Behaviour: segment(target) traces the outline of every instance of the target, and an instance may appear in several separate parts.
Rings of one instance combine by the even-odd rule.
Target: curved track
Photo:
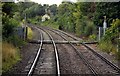
[[[89,57],[87,60],[86,56],[84,56],[83,52],[79,51],[77,47],[70,42],[70,41],[66,39],[67,35],[69,37],[74,40],[75,40],[79,41],[83,39],[78,39],[78,38],[71,36],[73,35],[68,34],[65,32],[58,30],[52,30],[48,28],[40,27],[36,27],[36,29],[40,31],[41,39],[40,42],[40,47],[33,63],[29,71],[28,76],[32,75],[32,73],[34,70],[34,68],[38,60],[40,52],[42,48],[43,42],[43,38],[41,30],[42,31],[44,31],[49,37],[52,42],[54,49],[55,58],[56,66],[56,72],[57,76],[60,76],[60,67],[59,63],[58,50],[54,40],[53,39],[52,35],[49,33],[51,30],[51,34],[53,32],[58,35],[65,40],[69,42],[69,44],[75,51],[78,56],[82,59],[83,63],[87,66],[94,76],[99,76],[97,75],[102,74],[98,71],[99,69],[99,67],[97,71],[96,69],[98,67],[95,67],[92,63],[88,61]],[[114,73],[118,75],[119,75],[120,69],[119,67],[114,64],[106,58],[101,55],[98,53],[92,48],[84,43],[82,43],[82,47],[83,46],[90,50],[93,54],[94,55],[98,57],[102,60],[108,65],[114,69],[116,71]],[[64,34],[64,35],[61,35],[60,33],[63,33]],[[65,34],[66,35],[66,36],[64,36]]]
[[[48,32],[41,28],[42,30],[46,32],[52,41],[54,49],[56,61],[56,64],[57,68],[56,66],[57,71],[57,75],[60,76],[60,72],[59,63],[58,53],[56,45],[53,38]]]
[[[73,48],[75,51],[84,62],[86,65],[90,70],[94,76],[98,76],[98,73],[94,68],[86,59],[83,55],[82,53],[78,52],[77,48],[76,47],[75,48],[73,44],[69,42],[69,43]],[[64,40],[68,41],[65,37],[56,32],[56,31],[48,29],[49,30],[57,34],[63,38]]]
[[[40,55],[40,53],[42,49],[43,43],[42,44],[43,38],[43,36],[41,32],[40,33],[40,37],[41,35],[40,41],[41,41],[38,52],[37,53],[33,62],[32,66],[31,66],[27,76],[31,76],[34,70],[36,64]],[[36,29],[40,30],[37,28],[36,28]]]
[[[87,48],[97,56],[110,66],[115,70],[118,71],[116,72],[120,74],[120,68],[116,65],[103,56],[95,51],[93,48],[84,43],[81,44]],[[65,32],[58,30],[57,30],[53,31],[53,32],[57,31],[62,33],[74,39],[74,40],[78,40],[79,41],[83,39],[79,39],[75,37],[74,37],[71,35]],[[50,30],[50,29],[49,28],[49,30]],[[52,31],[52,30],[51,29],[51,31]]]
[[[31,67],[30,68],[28,73],[27,76],[32,76],[33,73],[37,64],[39,61],[40,54],[42,49],[43,43],[43,35],[41,30],[42,30],[47,33],[50,39],[52,40],[54,51],[56,64],[56,75],[59,76],[60,76],[59,62],[58,53],[57,52],[57,48],[55,43],[51,35],[46,31],[42,29],[35,27],[37,31],[38,29],[40,32],[40,37],[41,35],[40,41],[40,45],[37,53],[35,57]]]

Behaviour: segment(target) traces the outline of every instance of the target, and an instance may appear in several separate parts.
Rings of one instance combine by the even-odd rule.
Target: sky
[[[48,5],[57,4],[57,5],[62,4],[60,3],[64,0],[30,0],[40,4],[50,4]],[[76,2],[76,0],[66,0],[69,1]]]

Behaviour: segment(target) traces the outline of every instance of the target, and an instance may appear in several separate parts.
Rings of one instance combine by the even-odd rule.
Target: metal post
[[[106,28],[103,28],[103,35],[105,35]]]
[[[25,31],[24,35],[25,39],[24,37],[25,41],[27,38],[27,30],[26,19],[26,12],[25,15],[25,19],[24,17],[25,21]]]
[[[120,41],[120,37],[119,36],[118,41],[117,47],[118,59],[120,56],[120,43],[119,45]],[[118,65],[120,68],[120,60],[118,60]]]
[[[98,39],[100,42],[101,32],[101,28],[99,26],[99,34]]]
[[[103,34],[104,36],[106,31],[107,25],[106,20],[106,16],[104,16],[103,28]]]
[[[27,41],[27,36],[28,28],[26,27],[25,31],[26,29],[25,34],[25,38]]]

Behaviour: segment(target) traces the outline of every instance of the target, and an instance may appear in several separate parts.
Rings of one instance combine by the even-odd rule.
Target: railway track
[[[120,75],[120,68],[116,65],[111,62],[112,62],[107,59],[107,58],[104,57],[102,55],[96,52],[93,48],[84,43],[81,44],[90,50],[91,52],[94,53],[95,55],[98,56],[100,59],[103,60],[104,62],[110,66],[115,70],[117,71],[117,74],[119,74]],[[82,39],[78,39],[69,34],[68,34],[67,33],[59,30],[55,30],[55,31],[51,30],[51,31],[53,31],[53,32],[58,31],[74,39],[73,39],[78,41]],[[64,39],[68,40],[65,37]],[[50,30],[50,29],[49,29]],[[58,33],[57,33],[58,34]]]
[[[32,75],[37,62],[38,62],[38,59],[40,55],[42,49],[43,43],[42,44],[43,38],[43,36],[41,32],[40,31],[40,36],[41,38],[40,39],[41,43],[40,43],[38,51],[33,62],[31,67],[30,68],[29,72],[28,72],[27,76],[31,76]],[[37,29],[37,28],[36,27],[36,29]]]
[[[43,35],[41,31],[41,29],[40,29],[36,27],[37,28],[35,29],[40,31],[40,37],[41,35],[39,48],[37,53],[31,66],[27,75],[28,76],[32,76],[33,75],[36,68],[38,61],[39,63],[39,59],[41,52],[41,50],[44,50],[42,49],[43,45]],[[51,35],[46,31],[42,29],[42,32],[43,31],[47,33],[49,37],[52,41],[54,50],[55,57],[56,71],[56,75],[59,76],[60,76],[59,62],[58,53],[57,52],[57,48],[55,43]]]
[[[51,39],[50,44],[52,43],[54,47],[55,56],[56,60],[55,58],[56,62],[56,65],[57,63],[56,68],[56,74],[59,76],[60,74],[60,67],[59,62],[58,53],[55,41],[54,41],[52,36],[51,35],[48,31],[52,31],[53,32],[60,36],[62,38],[67,41],[67,44],[68,42],[71,47],[72,45],[72,47],[79,56],[83,61],[86,66],[87,66],[94,76],[97,76],[102,73],[98,72],[99,71],[94,68],[97,68],[92,65],[90,64],[92,63],[88,62],[87,58],[85,58],[84,54],[82,52],[78,51],[78,48],[74,45],[62,35],[59,33],[63,33],[63,34],[68,36],[69,37],[73,38],[73,39],[78,41],[82,39],[78,39],[69,34],[66,33],[59,30],[54,30],[48,29],[50,28],[44,28],[44,29],[40,27],[38,28],[37,26],[37,29],[41,30],[39,29],[43,30],[47,35],[48,33],[49,38]],[[97,56],[106,63],[107,63],[107,65],[111,66],[113,69],[117,71],[118,72],[114,74],[119,75],[120,70],[119,67],[114,64],[104,57],[95,51],[95,50],[84,43],[81,43],[82,45],[88,49],[94,54]],[[34,67],[31,71],[32,72],[27,74],[29,75],[27,76],[32,75],[33,70],[34,72]],[[43,44],[44,40],[40,40],[39,44],[40,42],[40,45]],[[34,66],[35,66],[35,64],[31,65]],[[48,30],[46,31],[45,29],[46,29]]]
[[[66,39],[66,38],[55,31],[53,30],[47,29],[57,34],[63,38],[64,40],[68,41],[71,46],[72,46],[72,47],[79,56],[83,61],[84,63],[90,70],[94,76],[98,76],[98,73],[94,68],[86,59],[82,53],[78,52],[77,48],[75,47],[73,47],[75,46]]]
[[[85,43],[82,43],[83,46],[85,46],[87,49],[89,49],[91,52],[94,53],[95,55],[98,56],[100,59],[103,60],[107,65],[111,66],[116,71],[116,73],[113,71],[114,74],[116,74],[116,75],[120,75],[120,70],[119,67],[112,63],[111,61],[108,60],[107,58],[104,57],[95,51],[95,50],[88,46],[88,45],[85,44]],[[87,60],[83,59],[86,65],[86,63],[90,70],[91,69],[94,75],[98,74],[98,72],[94,70],[94,67],[91,66],[89,63],[89,62],[87,62]],[[64,36],[60,35],[61,34],[53,30],[47,28],[49,30],[61,36],[62,38],[65,39],[67,42],[68,40]],[[76,47],[74,47],[74,45],[72,43],[69,42],[69,44],[76,50],[76,53],[79,53],[82,56],[82,58],[85,58],[83,57],[82,53],[78,52]],[[68,34],[67,33],[64,33],[65,35],[68,35],[69,37],[73,38],[73,39],[78,40],[77,38],[75,38]],[[61,31],[59,31],[60,33]],[[58,31],[58,30],[57,30]],[[86,62],[87,62],[87,63]],[[88,65],[89,65],[89,66]],[[92,69],[91,68],[92,68]],[[100,74],[100,73],[99,74]]]

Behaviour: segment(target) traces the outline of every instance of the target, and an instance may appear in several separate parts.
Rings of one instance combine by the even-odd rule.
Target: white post
[[[101,32],[101,28],[99,26],[99,35],[98,38],[100,42]]]
[[[103,28],[103,35],[105,35],[105,33],[107,26],[106,20],[106,16],[104,16]]]

